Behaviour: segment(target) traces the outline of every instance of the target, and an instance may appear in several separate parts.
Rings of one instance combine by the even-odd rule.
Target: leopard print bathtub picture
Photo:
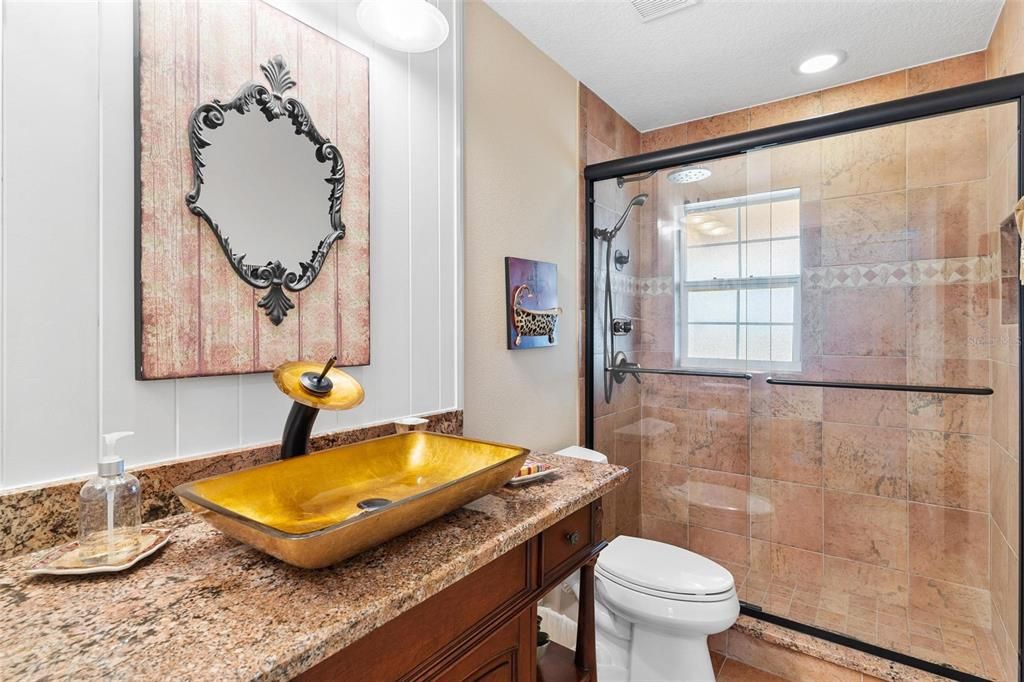
[[[511,350],[546,347],[556,345],[558,320],[563,310],[558,306],[557,283],[557,264],[513,257],[505,257],[506,270],[507,348]]]

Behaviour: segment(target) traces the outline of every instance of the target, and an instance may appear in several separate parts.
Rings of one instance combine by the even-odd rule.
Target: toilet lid
[[[713,561],[690,551],[660,542],[627,536],[618,536],[600,554],[597,565],[600,570],[620,582],[663,593],[677,595],[707,596],[728,592],[734,588],[734,579],[726,569]]]

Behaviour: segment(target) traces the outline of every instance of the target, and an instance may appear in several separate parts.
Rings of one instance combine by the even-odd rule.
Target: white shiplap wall
[[[3,189],[0,270],[0,490],[86,474],[93,470],[100,432],[134,429],[137,435],[123,443],[129,467],[278,439],[289,405],[266,374],[144,382],[134,381],[133,242],[133,8],[127,0],[48,2],[5,0],[3,34]],[[274,0],[273,5],[370,56],[371,110],[371,366],[350,370],[366,387],[367,402],[351,412],[321,414],[316,427],[322,431],[461,406],[461,9],[457,0],[438,0],[452,27],[450,39],[436,52],[408,56],[367,43],[354,21],[355,2]]]

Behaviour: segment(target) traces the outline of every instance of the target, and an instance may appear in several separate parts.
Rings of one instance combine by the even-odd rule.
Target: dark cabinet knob
[[[575,546],[580,541],[580,536],[578,531],[573,531],[566,534],[566,540],[571,546]]]

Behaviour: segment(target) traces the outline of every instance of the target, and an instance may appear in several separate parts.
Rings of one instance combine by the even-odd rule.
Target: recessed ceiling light
[[[668,174],[667,179],[671,182],[679,184],[684,184],[701,181],[711,176],[711,171],[705,167],[693,167],[685,168],[674,171]]]
[[[813,56],[803,61],[798,67],[798,71],[803,74],[814,74],[823,72],[833,68],[843,61],[845,54],[840,51]]]
[[[448,37],[449,26],[446,18],[438,8],[426,0],[361,0],[357,9],[356,17],[360,26],[374,41],[391,49],[406,52],[426,52],[440,47]]]
[[[730,233],[731,229],[723,224],[715,228],[709,232],[710,235],[715,236],[722,236]]]

